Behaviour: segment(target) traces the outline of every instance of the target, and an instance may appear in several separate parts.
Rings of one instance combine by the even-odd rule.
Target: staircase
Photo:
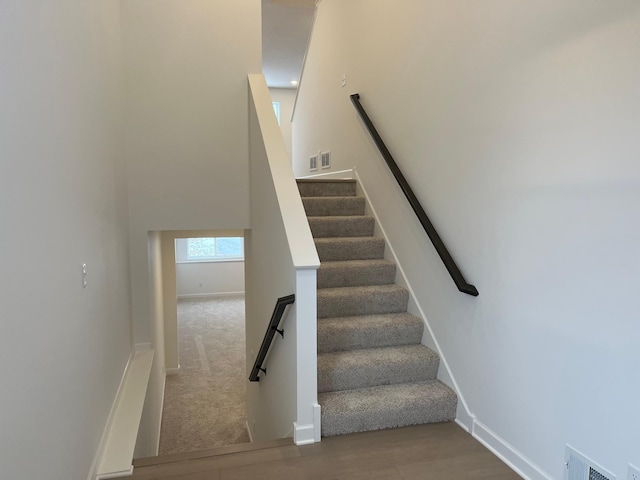
[[[318,401],[322,408],[322,434],[326,436],[451,420],[455,418],[457,401],[456,393],[437,379],[439,355],[422,344],[423,320],[406,312],[409,296],[408,290],[395,284],[396,266],[392,261],[384,259],[385,239],[374,236],[375,218],[365,215],[365,199],[356,195],[356,180],[297,180],[299,189],[321,263],[317,276],[318,342]]]

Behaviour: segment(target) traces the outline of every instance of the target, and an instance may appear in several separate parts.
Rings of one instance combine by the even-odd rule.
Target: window
[[[244,260],[243,237],[210,237],[208,238],[196,238],[176,239],[176,262],[180,263],[193,262],[237,261]]]
[[[277,120],[279,126],[280,124],[280,102],[272,102],[272,103]]]

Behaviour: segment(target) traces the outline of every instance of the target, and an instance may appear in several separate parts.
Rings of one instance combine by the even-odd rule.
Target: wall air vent
[[[329,151],[325,152],[321,152],[321,168],[324,169],[330,168],[331,164],[331,156]]]
[[[565,457],[566,463],[566,471],[565,480],[616,480],[617,477],[606,470],[571,447],[567,445]]]
[[[309,157],[309,170],[312,171],[317,171],[318,169],[318,156],[316,155]]]

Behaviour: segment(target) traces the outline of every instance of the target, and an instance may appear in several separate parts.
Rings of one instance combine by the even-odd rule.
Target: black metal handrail
[[[476,287],[467,282],[443,242],[411,188],[376,129],[360,102],[360,95],[356,93],[350,96],[351,100],[361,117],[384,159],[397,181],[427,234],[431,240],[437,252],[451,276],[459,291],[477,297],[479,293]]]
[[[266,368],[264,368],[263,364],[272,342],[274,336],[277,331],[284,339],[284,329],[277,329],[287,305],[291,304],[295,302],[295,295],[293,294],[288,296],[278,298],[268,327],[259,351],[253,366],[249,379],[250,381],[255,382],[260,380],[259,375],[260,371],[266,374]]]

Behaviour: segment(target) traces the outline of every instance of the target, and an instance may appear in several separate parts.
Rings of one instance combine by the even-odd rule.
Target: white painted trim
[[[334,172],[330,172],[300,177],[297,177],[297,179],[353,179],[354,169],[343,170]]]
[[[320,417],[315,413],[319,407],[317,396],[318,388],[316,375],[309,375],[309,372],[317,372],[317,269],[313,268],[302,269],[297,267],[296,272],[295,305],[296,317],[296,388],[297,392],[296,405],[296,421],[294,425],[294,442],[299,445],[307,444],[316,442],[316,432],[320,427],[318,421]]]
[[[321,407],[319,404],[315,404],[313,408],[315,429],[314,436],[314,441],[316,442],[320,442],[321,440]]]
[[[456,418],[454,421],[455,423],[468,433],[472,434],[471,430],[472,426],[470,427],[459,419],[460,418]]]
[[[105,448],[110,429],[113,423],[115,412],[122,396],[126,376],[134,356],[134,352],[132,352],[126,364],[115,396],[111,406],[98,448],[94,456],[87,479],[88,480],[93,480],[96,478],[98,465],[104,453]]]
[[[137,352],[147,352],[152,350],[151,343],[140,343],[134,345],[134,351]]]
[[[455,379],[448,363],[436,338],[432,328],[425,313],[417,299],[413,289],[409,282],[400,262],[386,233],[361,179],[358,174],[357,170],[353,168],[354,174],[360,188],[366,200],[367,205],[376,221],[376,224],[385,240],[387,248],[397,267],[397,270],[405,286],[408,290],[411,298],[425,325],[428,333],[435,348],[440,357],[441,364],[446,372],[448,378],[440,378],[455,390],[458,396],[458,405],[462,404],[463,411],[458,407],[457,417],[465,417],[460,421],[466,420],[468,424],[470,420],[475,418],[468,406]],[[438,378],[442,377],[439,373]],[[464,429],[469,430],[469,428]]]
[[[552,476],[541,469],[523,454],[479,421],[475,419],[472,436],[481,443],[508,466],[525,480],[553,480]]]
[[[158,431],[158,435],[155,447],[155,456],[159,456],[159,452],[161,433],[161,429],[163,416],[165,396],[166,386],[166,370],[163,365],[163,369],[165,374],[162,378],[162,385],[161,389],[162,393],[159,416],[157,425],[161,426]]]
[[[318,268],[320,264],[308,221],[294,176],[290,157],[285,146],[281,131],[274,114],[271,102],[271,96],[263,74],[250,74],[248,77],[252,109],[257,117],[258,130],[255,135],[261,136],[271,177],[268,181],[272,182],[275,192],[293,264],[295,268]]]
[[[298,425],[297,422],[293,422],[294,428],[293,432],[294,436],[294,443],[299,446],[304,445],[312,444],[316,442],[315,437],[315,431],[316,429],[314,424]]]
[[[247,431],[250,443],[254,443],[253,435],[249,426],[248,420],[245,420],[245,427]]]
[[[135,353],[126,374],[122,389],[122,393],[117,404],[97,470],[95,480],[102,480],[131,475],[133,470],[132,465],[133,456],[153,361],[154,355],[154,350],[142,350]],[[136,345],[136,348],[146,348],[146,344]]]
[[[191,299],[204,298],[202,299],[229,296],[238,296],[246,294],[244,291],[237,291],[235,292],[226,292],[214,293],[192,294],[183,294],[177,295],[177,300]]]
[[[317,15],[317,9],[319,4],[322,0],[317,0],[315,5],[313,18],[311,24],[310,28],[304,55],[303,58],[300,76],[296,90],[296,94],[293,105],[290,122],[292,123],[294,120],[297,104],[300,89],[302,85],[309,50],[311,43],[316,21]]]
[[[177,368],[173,368],[165,369],[165,372],[167,376],[179,375],[181,367],[179,363]]]
[[[119,472],[115,472],[108,474],[99,474],[96,476],[96,480],[107,480],[111,479],[120,478],[133,475],[133,471],[134,469],[133,465],[131,465],[128,470],[124,470]]]

